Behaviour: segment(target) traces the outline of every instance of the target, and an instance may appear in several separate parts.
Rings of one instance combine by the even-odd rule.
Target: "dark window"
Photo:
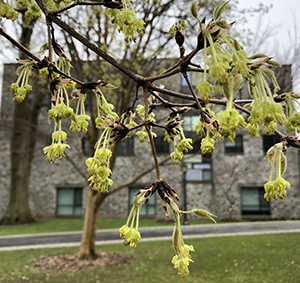
[[[240,135],[236,136],[232,144],[226,136],[224,139],[225,149],[225,153],[243,153],[243,136]]]
[[[164,141],[164,136],[156,136],[158,137],[154,138],[154,142],[157,154],[169,154],[169,143],[166,141]]]
[[[134,153],[134,138],[128,138],[128,139],[120,141],[118,148],[118,150],[117,155],[126,156],[133,155]]]
[[[279,142],[280,142],[280,138],[277,135],[273,134],[271,135],[264,135],[262,136],[263,140],[263,150],[265,154],[274,144],[275,144]]]
[[[57,201],[56,214],[59,215],[81,215],[82,213],[82,188],[57,188]]]
[[[148,201],[146,205],[144,203],[142,206],[140,210],[140,215],[145,215],[152,216],[156,214],[156,194],[153,194],[149,201]],[[133,200],[136,193],[136,192],[140,190],[142,188],[132,187],[130,188],[129,189],[129,201],[128,206],[129,212],[131,211],[132,207]]]
[[[89,151],[88,142],[87,138],[82,138],[82,151],[85,156],[89,156]]]
[[[264,198],[264,194],[265,192],[263,187],[244,187],[242,188],[241,189],[241,205],[242,215],[270,215],[270,209],[269,202]]]

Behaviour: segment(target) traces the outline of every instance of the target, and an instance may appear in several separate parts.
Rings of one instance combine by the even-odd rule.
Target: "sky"
[[[238,7],[243,8],[258,7],[260,2],[268,6],[272,4],[272,7],[268,13],[263,16],[261,25],[262,29],[267,26],[274,27],[276,31],[272,39],[269,40],[268,43],[274,45],[274,40],[276,40],[279,46],[285,47],[289,39],[289,33],[294,33],[294,25],[295,23],[299,26],[300,23],[298,14],[300,13],[300,0],[250,0],[252,1],[244,0],[240,0]],[[248,16],[249,21],[248,25],[252,27],[255,26],[258,21],[257,15],[254,17]]]

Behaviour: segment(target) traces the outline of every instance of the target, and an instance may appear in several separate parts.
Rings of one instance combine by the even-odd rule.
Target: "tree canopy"
[[[0,34],[26,55],[27,59],[21,58],[17,61],[22,65],[17,69],[18,80],[10,86],[16,103],[23,102],[32,89],[29,79],[32,72],[38,71],[40,76],[48,80],[51,97],[51,108],[48,112],[49,121],[54,127],[51,144],[43,148],[45,159],[50,164],[65,158],[65,150],[70,147],[67,142],[67,135],[62,126],[62,120],[70,120],[70,131],[87,132],[91,118],[86,112],[84,103],[88,96],[95,98],[96,112],[93,123],[101,132],[92,156],[86,160],[89,186],[92,190],[107,193],[113,184],[110,163],[114,146],[135,134],[139,137],[140,142],[148,141],[151,148],[156,172],[156,179],[144,189],[139,190],[134,199],[132,209],[125,225],[120,228],[120,237],[125,239],[124,244],[135,248],[141,237],[138,230],[140,207],[147,203],[153,194],[157,193],[168,218],[172,212],[176,221],[173,237],[174,256],[172,262],[179,275],[186,277],[189,273],[188,265],[193,261],[189,252],[194,252],[194,247],[184,243],[180,225],[180,216],[184,213],[191,213],[214,220],[215,215],[202,209],[187,211],[180,210],[176,203],[178,197],[171,184],[167,184],[161,174],[154,142],[156,128],[164,129],[166,142],[173,141],[174,149],[170,156],[175,166],[180,163],[185,153],[192,150],[192,140],[186,137],[182,126],[184,122],[181,115],[195,109],[199,111],[199,121],[195,124],[194,132],[203,136],[201,143],[201,154],[213,153],[215,140],[223,140],[226,136],[232,143],[239,128],[246,128],[251,137],[259,137],[261,127],[265,133],[278,135],[281,141],[269,149],[267,157],[271,169],[269,181],[265,185],[265,198],[273,200],[286,197],[286,188],[290,188],[290,183],[282,177],[286,168],[286,159],[284,153],[290,147],[300,148],[300,141],[293,135],[286,134],[300,129],[300,114],[296,111],[297,100],[300,96],[291,92],[278,94],[279,87],[272,68],[281,65],[265,54],[249,55],[236,38],[230,35],[230,30],[234,23],[223,18],[223,13],[230,1],[220,3],[213,11],[211,21],[199,14],[197,2],[183,2],[190,5],[190,15],[180,20],[170,17],[175,23],[170,24],[169,33],[162,33],[150,43],[150,37],[142,36],[147,28],[155,34],[159,26],[155,21],[147,20],[147,15],[142,19],[137,17],[135,3],[124,0],[113,1],[107,0],[98,2],[38,0],[34,1],[18,0],[16,8],[4,1],[0,2],[0,17],[15,21],[20,10],[25,11],[25,18],[30,21],[34,21],[42,17],[46,26],[48,42],[41,45],[42,56],[36,55],[2,28]],[[106,95],[106,91],[117,87],[109,77],[105,80],[100,77],[93,81],[83,81],[71,73],[72,61],[55,37],[55,30],[62,30],[70,44],[75,38],[88,52],[92,52],[135,84],[136,91],[131,94],[131,104],[121,113],[117,113]],[[78,22],[69,21],[61,16],[77,8],[79,18],[81,6],[93,6],[106,9],[104,30],[99,29],[99,42],[95,43],[89,38],[89,32],[82,33]],[[176,63],[155,74],[147,74],[138,58],[155,49],[156,41],[160,42],[161,54],[168,54],[166,46],[172,34],[176,43],[175,48],[179,55]],[[189,88],[191,95],[160,87],[156,84],[158,80],[171,77],[180,73],[182,74]],[[115,56],[110,55],[110,48],[115,49],[109,42],[111,38],[118,37],[119,33],[123,34],[125,42],[118,47],[124,50],[120,52],[126,60],[128,52],[132,52],[131,60],[135,60],[139,63],[132,68]],[[152,15],[164,10],[175,9],[172,1],[155,1],[141,4],[149,7],[143,11]],[[244,100],[237,100],[236,95],[243,83],[247,83],[252,99]],[[203,73],[203,80],[197,83],[198,95],[194,90],[187,72]],[[156,111],[161,108],[168,108],[169,115],[164,123],[157,122],[155,116]],[[190,27],[190,21],[197,33],[185,39],[185,33]],[[158,93],[163,93],[165,97],[175,97],[182,100],[180,104],[161,97]],[[222,98],[211,97],[216,88],[221,89]],[[197,57],[201,52],[205,64],[199,65]],[[194,48],[187,53],[185,49],[187,43]],[[145,47],[141,49],[133,48],[143,42]],[[278,125],[285,127],[285,133],[278,130]],[[143,96],[142,102],[137,98],[140,90]],[[133,49],[125,49],[130,44]],[[249,116],[246,120],[242,114]],[[166,65],[170,64],[166,57]]]

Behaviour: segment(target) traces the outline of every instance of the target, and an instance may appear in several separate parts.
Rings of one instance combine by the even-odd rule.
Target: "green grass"
[[[5,252],[0,252],[1,259],[0,266],[0,282],[10,283],[26,282],[83,283],[119,283],[123,282],[136,283],[144,282],[151,283],[163,282],[168,283],[180,282],[209,283],[230,283],[234,282],[259,283],[295,283],[300,282],[300,233],[288,234],[264,235],[208,238],[198,239],[188,239],[185,243],[194,245],[196,252],[192,254],[194,262],[190,266],[190,275],[183,280],[177,273],[170,262],[173,255],[171,241],[143,242],[138,244],[137,248],[133,249],[119,244],[100,246],[97,250],[130,254],[134,255],[134,263],[130,264],[112,267],[96,267],[88,270],[78,271],[70,271],[44,270],[33,266],[34,261],[39,258],[55,254],[77,252],[79,248],[49,249],[25,250]]]
[[[0,226],[0,236],[8,235],[29,234],[40,233],[63,232],[78,231],[82,231],[84,219],[79,218],[75,219],[72,218],[68,219],[46,219],[40,220],[36,223],[32,224],[27,224],[12,226]],[[126,221],[125,219],[98,219],[98,229],[117,229],[124,225]],[[140,222],[140,227],[144,227],[163,226],[168,225],[173,226],[173,223],[161,223],[154,220],[142,219]],[[211,223],[211,221],[207,220],[202,220],[200,221],[194,220],[190,222],[190,224]]]

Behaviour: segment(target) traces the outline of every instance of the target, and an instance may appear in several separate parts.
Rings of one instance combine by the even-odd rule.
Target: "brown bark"
[[[41,91],[36,93],[32,92],[30,95],[31,99],[26,98],[21,104],[15,103],[14,109],[13,128],[13,132],[11,140],[11,170],[10,193],[10,197],[7,210],[0,223],[4,225],[30,223],[35,222],[29,207],[29,185],[31,166],[35,144],[35,135],[37,127],[39,110],[42,104],[44,95]],[[34,22],[29,23],[25,21],[24,15],[23,14],[21,26],[22,30],[20,39],[20,43],[26,47],[28,47],[32,33]],[[19,53],[21,59],[25,55],[21,52]]]
[[[83,233],[81,241],[80,249],[77,255],[78,259],[84,259],[96,257],[95,241],[97,226],[98,218],[101,205],[107,195],[94,191],[90,187],[88,197],[83,230]]]

